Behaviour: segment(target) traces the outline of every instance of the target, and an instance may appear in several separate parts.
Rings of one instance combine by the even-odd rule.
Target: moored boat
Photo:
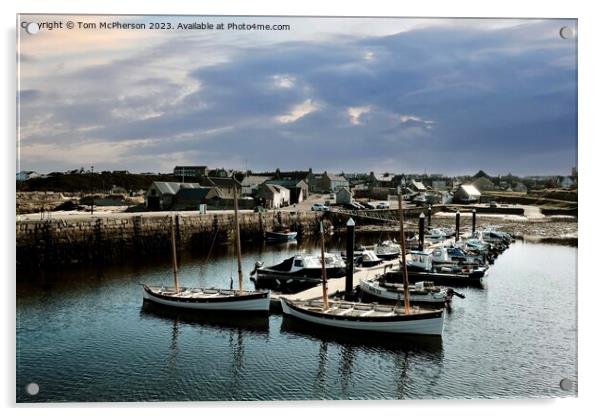
[[[275,229],[271,231],[265,231],[265,237],[266,241],[271,242],[283,242],[295,240],[297,236],[297,232],[284,227],[280,227]]]
[[[435,305],[440,307],[450,303],[453,297],[457,292],[450,288],[437,286],[432,282],[426,282],[422,281],[409,286],[409,300],[414,304],[418,304]],[[387,282],[383,275],[375,279],[369,279],[361,280],[359,287],[362,292],[372,297],[389,301],[399,301],[403,295],[403,285],[398,283]]]
[[[296,255],[272,266],[264,266],[262,262],[256,262],[254,270],[251,273],[251,279],[254,281],[256,288],[265,288],[276,289],[282,292],[289,293],[295,292],[315,286],[321,282],[321,264],[319,256],[311,255]],[[346,269],[346,265],[341,256],[329,253],[325,253],[325,266],[327,278],[339,278],[345,275]]]
[[[270,292],[257,290],[253,291],[243,290],[243,284],[241,260],[241,251],[236,188],[234,188],[234,206],[236,249],[238,266],[239,290],[232,290],[209,288],[183,288],[179,286],[175,232],[174,221],[171,217],[171,233],[174,287],[168,288],[143,284],[143,300],[167,307],[208,312],[251,312],[268,313],[270,305]]]
[[[386,305],[338,301],[328,301],[328,309],[324,309],[323,303],[319,300],[310,301],[292,300],[281,298],[282,309],[284,314],[306,322],[329,327],[358,331],[393,333],[399,333],[441,336],[443,328],[444,309],[427,309],[412,307],[408,313],[394,305]]]
[[[404,274],[403,295],[403,308],[399,308],[398,305],[385,305],[330,300],[327,294],[327,280],[325,271],[323,229],[321,225],[322,255],[322,300],[293,300],[282,297],[281,304],[284,315],[310,323],[326,327],[342,329],[353,331],[360,331],[442,336],[443,327],[444,309],[427,309],[416,307],[410,307],[407,273]],[[405,242],[403,226],[403,207],[401,194],[399,194],[401,253],[405,252]],[[405,271],[406,262],[405,256],[402,256],[402,264]]]

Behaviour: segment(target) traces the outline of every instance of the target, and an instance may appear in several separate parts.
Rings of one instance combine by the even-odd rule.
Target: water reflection
[[[410,352],[423,352],[431,354],[434,358],[441,359],[443,351],[442,337],[401,334],[359,333],[351,331],[339,330],[335,328],[327,328],[309,324],[295,319],[284,317],[282,321],[281,332],[304,337],[313,340],[320,340],[324,342],[337,344],[343,347],[352,347],[383,351],[396,353],[401,351]]]
[[[206,314],[195,311],[191,311],[162,307],[151,302],[144,301],[140,313],[141,317],[146,318],[150,318],[162,320],[167,323],[175,322],[179,322],[201,327],[210,327],[219,328],[227,330],[237,330],[241,333],[269,334],[269,321],[268,316],[254,315],[230,314],[226,313],[214,314]]]

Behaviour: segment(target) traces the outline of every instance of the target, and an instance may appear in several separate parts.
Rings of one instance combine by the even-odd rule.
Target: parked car
[[[364,202],[354,201],[363,207],[363,209],[374,209],[376,208],[372,205],[366,202]]]
[[[490,201],[490,207],[492,208],[496,208],[498,207],[498,203],[495,201]]]
[[[323,204],[319,203],[316,203],[312,205],[311,210],[314,211],[329,211],[329,208]]]
[[[390,208],[390,204],[387,202],[382,201],[378,203],[376,207],[378,209],[388,209]]]

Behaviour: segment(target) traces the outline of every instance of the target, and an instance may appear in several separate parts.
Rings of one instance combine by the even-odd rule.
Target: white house
[[[353,195],[351,191],[347,188],[341,188],[336,194],[336,203],[339,204],[349,204],[354,201],[353,200]]]
[[[279,208],[290,205],[290,190],[280,185],[270,184],[265,183],[260,185],[257,189],[257,198],[264,204],[265,208]]]

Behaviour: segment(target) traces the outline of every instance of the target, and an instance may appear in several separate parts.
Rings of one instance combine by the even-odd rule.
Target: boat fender
[[[263,266],[263,262],[259,261],[258,260],[255,264],[254,269],[251,271],[250,276],[254,276],[257,272],[257,270]]]

